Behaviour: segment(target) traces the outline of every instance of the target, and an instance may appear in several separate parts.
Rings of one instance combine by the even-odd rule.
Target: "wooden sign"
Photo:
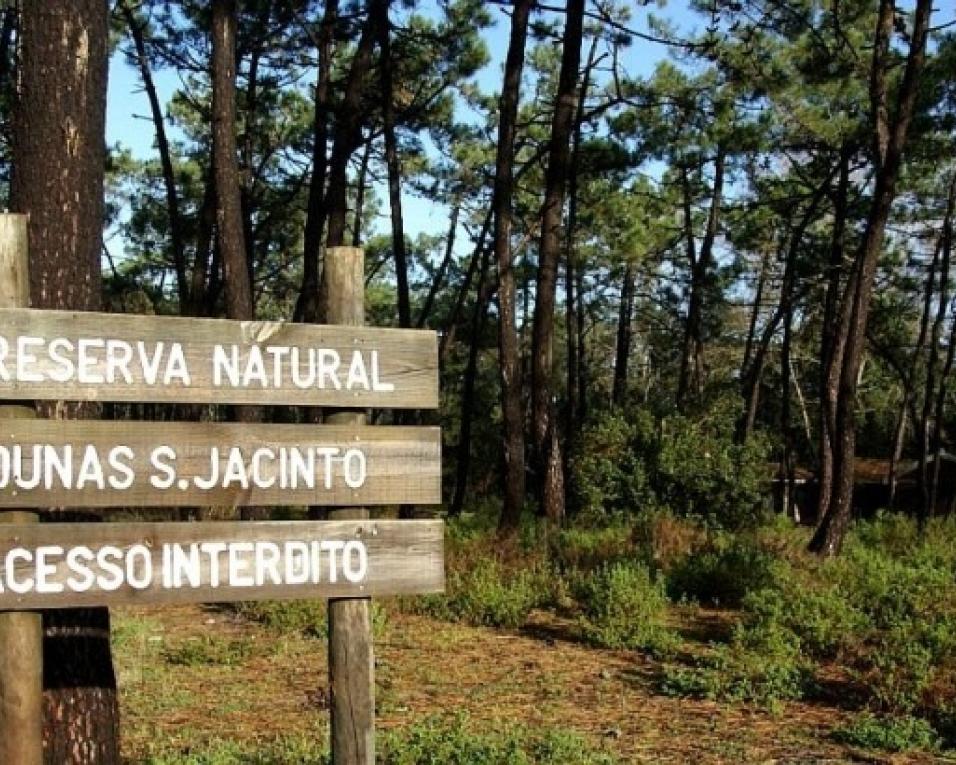
[[[0,399],[88,400],[93,401],[226,403],[276,405],[301,405],[358,408],[436,408],[438,404],[438,370],[436,334],[432,331],[95,313],[21,309],[0,309]]]
[[[436,504],[441,502],[440,429],[422,427],[270,424],[120,422],[11,419],[0,421],[0,507],[116,507],[206,505],[333,505]]]
[[[440,592],[444,589],[443,524],[439,520],[357,520],[351,521],[156,523],[85,523],[0,525],[0,609],[7,610],[156,603],[225,602],[240,600],[359,597]]]

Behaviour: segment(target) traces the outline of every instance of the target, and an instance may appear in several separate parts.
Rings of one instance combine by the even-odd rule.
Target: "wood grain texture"
[[[374,649],[372,635],[370,603],[366,598],[331,599],[328,608],[328,653],[330,704],[331,750],[334,765],[375,765],[375,710]],[[325,308],[327,320],[340,325],[358,326],[364,323],[364,253],[360,248],[337,247],[328,249],[322,284],[320,302]],[[325,421],[339,426],[356,428],[365,425],[366,415],[362,411],[339,410],[325,413]],[[368,518],[368,510],[360,507],[347,507],[331,510],[328,517],[341,520]]]
[[[352,521],[299,521],[170,523],[75,523],[0,525],[0,609],[64,608],[132,604],[160,604],[278,599],[310,599],[434,593],[444,590],[443,523],[439,521],[356,520]],[[366,576],[359,582],[349,582],[340,571],[335,582],[328,581],[328,555],[321,553],[321,581],[298,584],[284,581],[285,557],[278,559],[279,583],[267,575],[263,584],[231,585],[240,579],[229,577],[230,553],[201,554],[198,585],[187,577],[164,583],[163,560],[174,544],[187,551],[190,545],[217,543],[237,547],[238,565],[244,579],[256,576],[256,543],[274,543],[281,551],[285,542],[364,542],[368,558]],[[97,580],[86,591],[76,592],[65,582],[80,575],[66,561],[70,550],[86,546],[94,555],[108,545],[126,553],[135,547],[149,552],[148,571],[142,557],[130,556],[137,576],[150,583],[133,587],[126,575],[117,589],[102,589],[98,577],[112,574],[95,560],[82,559]],[[44,564],[51,566],[42,581],[64,585],[63,592],[37,592],[36,548],[62,547],[63,554],[44,556]],[[10,582],[22,588],[32,580],[32,587],[24,593],[13,592]],[[111,556],[110,561],[124,567],[124,561]],[[20,552],[8,557],[11,550],[27,551],[32,557]],[[217,586],[212,585],[214,573],[219,579]]]
[[[84,401],[230,403],[237,404],[396,408],[438,408],[438,372],[436,332],[430,331],[157,316],[0,308],[0,334],[10,346],[3,363],[11,379],[0,379],[0,398]],[[61,368],[44,354],[34,353],[42,345],[28,348],[37,358],[28,368],[46,378],[41,381],[16,380],[17,336],[35,337],[47,341],[60,337],[71,341],[75,349],[80,339],[111,340],[132,344],[135,353],[129,366],[130,382],[114,368],[114,382],[105,381],[108,370],[104,347],[91,347],[93,361],[87,367],[89,374],[105,382],[53,381],[46,374]],[[292,383],[291,351],[278,356],[279,380],[275,378],[276,356],[266,350],[271,347],[297,349],[301,381],[308,382],[308,349],[330,349],[339,353],[342,389],[335,389],[326,377],[327,387],[299,387]],[[255,378],[248,387],[234,387],[224,375],[220,385],[215,385],[213,355],[217,344],[229,351],[236,345],[238,368],[245,370],[254,346],[262,355],[269,378],[265,387]],[[377,351],[380,381],[394,385],[393,392],[345,388],[345,378],[355,351],[360,351],[367,360]],[[177,377],[163,385],[162,374],[172,343],[180,343],[190,377],[187,387]],[[150,385],[142,371],[136,341],[143,341],[150,360],[163,342],[159,380]],[[75,350],[65,354],[75,360]]]
[[[0,612],[0,763],[22,763],[26,765],[39,765],[43,760],[42,616],[35,612]],[[30,302],[28,255],[28,216],[20,214],[0,214],[0,307],[26,307]],[[18,510],[0,511],[0,524],[36,524],[39,517],[37,513]],[[34,418],[37,412],[30,406],[0,406],[0,420]]]
[[[166,507],[188,505],[216,505],[233,506],[378,505],[408,502],[432,505],[441,501],[440,433],[439,428],[384,426],[65,421],[13,419],[0,421],[0,507]],[[52,461],[34,448],[48,444],[62,460],[67,444],[72,448],[70,488],[66,488]],[[79,479],[91,448],[103,470],[102,483]],[[350,450],[365,455],[365,477],[363,485],[349,486],[346,477],[357,479],[357,457],[345,464],[340,457]],[[109,483],[123,480],[124,472],[109,463],[111,452],[119,446],[130,451],[113,453],[113,460],[124,465],[134,473],[129,488],[115,488]],[[248,487],[243,487],[235,472],[228,478],[228,453],[236,446]],[[195,483],[212,477],[214,448],[218,450],[218,485],[205,489]],[[307,461],[314,454],[314,471],[294,468],[293,451]],[[331,481],[326,489],[326,460],[318,450],[327,448],[339,450],[329,461]],[[27,480],[42,479],[34,489],[15,484],[18,475]],[[16,444],[21,448],[23,468],[17,473]],[[174,479],[156,464],[175,465]],[[304,485],[304,473],[314,474],[314,487]],[[175,451],[175,460],[159,452],[163,446]],[[172,484],[167,488],[154,486],[152,479]],[[49,472],[50,488],[43,485]],[[291,485],[293,473],[299,486]],[[41,455],[35,466],[33,455]],[[279,482],[286,475],[286,487]]]

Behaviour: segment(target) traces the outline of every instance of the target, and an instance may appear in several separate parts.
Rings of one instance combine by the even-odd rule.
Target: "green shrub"
[[[694,666],[666,667],[662,678],[661,689],[666,695],[694,697],[720,701],[756,703],[776,711],[782,701],[801,699],[812,682],[811,667],[800,654],[799,647],[793,642],[791,634],[780,632],[774,636],[766,635],[761,646],[745,646],[739,643],[716,647],[711,655],[698,659]]]
[[[622,524],[593,528],[576,526],[562,530],[551,539],[550,554],[551,558],[561,570],[572,570],[576,569],[591,570],[606,564],[634,558],[638,554],[635,546],[632,527]]]
[[[618,412],[601,412],[576,441],[576,449],[570,460],[575,503],[579,513],[584,516],[602,516],[615,513],[630,513],[653,506],[656,501],[648,473],[648,467],[637,445],[653,441],[654,423],[648,412],[638,412],[632,419]]]
[[[742,599],[742,620],[736,631],[743,642],[760,642],[760,633],[786,629],[798,639],[801,650],[811,657],[818,659],[835,659],[840,651],[858,640],[867,623],[864,615],[832,584],[813,584],[794,569],[787,568],[767,586],[747,594]]]
[[[893,752],[902,752],[915,749],[924,750],[936,750],[941,743],[939,736],[929,723],[922,719],[910,716],[894,717],[879,717],[869,713],[859,714],[849,725],[836,728],[833,732],[833,738],[839,742],[868,749],[875,749]]]
[[[704,548],[693,550],[675,564],[668,573],[668,591],[674,599],[688,598],[703,604],[736,607],[740,606],[745,595],[758,588],[763,587],[773,578],[775,567],[781,565],[773,554],[762,549],[749,537],[732,537],[726,534],[714,535]]]
[[[465,715],[457,715],[452,718],[433,717],[408,728],[389,731],[383,736],[381,762],[385,765],[569,765],[613,765],[615,761],[610,755],[598,751],[582,737],[572,732],[558,730],[532,731],[520,726],[507,726],[496,732],[477,732],[469,729]]]
[[[300,633],[307,636],[324,639],[328,636],[327,614],[328,605],[326,600],[298,600],[294,601],[252,601],[235,603],[232,607],[244,618],[261,623],[280,634]],[[387,611],[379,601],[371,601],[373,637],[379,638],[384,635],[388,621]]]
[[[735,529],[755,525],[765,516],[768,488],[766,465],[766,444],[759,438],[752,438],[745,447],[734,443],[735,408],[719,407],[706,419],[673,416],[661,422],[655,469],[652,481],[658,502],[679,514],[699,518],[712,526]]]
[[[469,568],[459,571],[452,570],[447,576],[447,594],[416,599],[407,605],[412,611],[454,621],[462,621],[479,626],[517,628],[524,624],[531,610],[551,602],[553,588],[551,573],[549,568],[521,569],[507,567],[494,558],[480,558]]]
[[[646,565],[620,562],[605,566],[580,580],[576,587],[575,595],[583,607],[584,614],[581,624],[582,635],[587,642],[597,646],[611,648],[643,649],[659,652],[668,652],[676,646],[676,635],[664,625],[663,618],[667,602],[663,581],[653,575]]]
[[[211,741],[198,745],[192,744],[183,751],[169,751],[167,746],[147,756],[144,761],[146,765],[328,765],[331,761],[327,745],[315,736],[298,735],[278,738],[272,741],[241,744],[225,741]]]
[[[163,649],[163,658],[169,665],[182,666],[219,665],[228,666],[240,664],[253,653],[255,646],[251,639],[239,639],[233,640],[212,636],[202,636],[188,639],[176,645]]]

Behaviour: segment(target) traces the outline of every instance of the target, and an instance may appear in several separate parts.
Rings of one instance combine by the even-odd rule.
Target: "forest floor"
[[[594,649],[567,639],[567,625],[550,613],[535,612],[524,630],[510,631],[471,627],[388,610],[388,619],[376,642],[377,722],[382,730],[404,728],[427,719],[456,717],[475,733],[517,726],[574,731],[622,763],[885,763],[895,765],[956,761],[925,754],[891,755],[860,751],[834,742],[829,733],[851,715],[835,703],[785,703],[779,710],[666,697],[656,691],[661,668],[653,658],[637,652]],[[230,610],[198,606],[118,609],[114,614],[114,652],[121,692],[124,756],[128,762],[197,763],[215,762],[201,753],[224,742],[248,752],[281,739],[325,740],[327,721],[325,640],[295,631],[280,632]],[[676,628],[703,646],[710,635],[725,629],[727,620],[719,611],[675,609]]]

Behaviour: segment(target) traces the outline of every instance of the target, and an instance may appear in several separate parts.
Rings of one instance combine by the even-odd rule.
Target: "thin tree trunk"
[[[924,505],[923,513],[920,519],[923,529],[936,508],[938,501],[942,453],[942,438],[948,380],[952,370],[956,348],[956,319],[951,324],[948,349],[936,396],[933,433],[934,463],[933,479],[931,484],[929,502]],[[951,203],[943,225],[942,240],[944,270],[951,260],[953,232]],[[945,289],[945,285],[941,285],[941,291]]]
[[[923,67],[932,0],[917,0],[909,49],[893,117],[889,116],[886,78],[890,67],[890,40],[895,14],[894,0],[881,0],[879,10],[870,86],[870,96],[874,119],[874,153],[877,165],[876,181],[863,239],[857,258],[857,266],[844,292],[833,353],[839,364],[839,376],[832,375],[828,383],[837,389],[837,408],[834,435],[834,479],[828,507],[810,544],[810,549],[827,556],[838,555],[851,517],[855,458],[856,394],[861,366],[871,295],[886,226],[894,199],[906,138],[915,107],[919,82]]]
[[[902,380],[904,388],[899,415],[895,432],[894,448],[889,471],[889,505],[891,509],[895,504],[898,479],[898,468],[904,446],[908,411],[913,402],[916,380],[926,343],[936,282],[936,275],[940,265],[943,242],[941,236],[937,241],[926,277],[923,304],[917,340],[913,352],[909,375]],[[918,435],[921,439],[920,454],[920,477],[924,474],[925,457],[923,417],[919,417],[915,423]],[[954,196],[956,192],[956,175],[950,185],[945,221],[952,217]]]
[[[617,407],[623,407],[626,398],[628,375],[628,360],[631,349],[634,293],[635,283],[635,264],[630,260],[626,263],[622,283],[622,290],[617,332],[616,350],[612,391],[612,404]]]
[[[328,186],[325,198],[325,205],[327,220],[327,247],[338,246],[345,244],[346,221],[348,209],[347,193],[348,189],[347,173],[349,160],[361,143],[361,129],[364,112],[362,101],[367,74],[371,67],[374,44],[378,36],[376,25],[381,14],[376,12],[374,5],[387,2],[384,0],[371,0],[368,15],[349,69],[341,103],[336,113],[333,147],[328,165]]]
[[[453,309],[445,324],[439,340],[439,368],[444,369],[445,363],[449,350],[453,345],[462,311],[480,262],[481,254],[484,249],[486,240],[491,228],[493,213],[491,208],[486,215],[480,232],[475,242],[473,252],[469,260],[469,265],[462,283],[459,288]]]
[[[489,265],[490,255],[487,249],[483,254],[472,323],[471,341],[468,360],[463,382],[460,420],[461,424],[457,453],[455,490],[449,512],[453,516],[460,515],[464,505],[470,471],[472,431],[475,391],[478,373],[480,346],[486,324],[488,306],[493,289],[487,283],[487,273]]]
[[[416,323],[418,329],[424,328],[429,317],[438,292],[444,284],[445,277],[452,260],[453,256],[461,204],[460,200],[456,199],[452,207],[443,259],[434,277]]]
[[[952,193],[948,198],[942,231],[934,251],[934,266],[938,259],[940,263],[939,293],[936,313],[932,321],[926,370],[922,410],[918,425],[918,435],[920,447],[919,462],[919,480],[921,500],[921,511],[919,517],[923,524],[929,516],[932,508],[932,490],[928,464],[930,452],[934,450],[931,441],[935,444],[941,424],[940,420],[934,420],[932,439],[930,429],[930,422],[935,409],[934,404],[937,388],[936,376],[938,363],[938,355],[949,302],[951,248],[947,246],[947,234],[952,214]]]
[[[557,273],[561,244],[561,231],[570,161],[570,143],[573,127],[578,75],[583,37],[584,0],[568,0],[562,57],[555,107],[551,125],[549,157],[545,180],[533,325],[532,362],[532,435],[542,514],[553,521],[560,521],[564,515],[563,467],[557,430],[552,377]]]
[[[379,68],[382,103],[383,125],[392,239],[392,251],[396,276],[399,327],[411,328],[411,311],[408,281],[408,268],[404,229],[401,193],[401,168],[395,122],[393,68],[391,57],[391,33],[388,15],[388,1],[374,2],[374,7],[379,15],[376,25],[379,36],[380,62]]]
[[[177,187],[168,137],[166,133],[164,116],[152,75],[144,35],[144,26],[136,19],[128,0],[122,0],[119,4],[135,47],[137,63],[150,108],[161,165],[167,204],[167,214],[169,229],[169,238],[177,280],[177,287],[181,313],[185,314],[193,304],[189,292],[190,284],[187,274]]]
[[[521,398],[522,380],[516,321],[516,295],[511,238],[513,216],[514,166],[517,115],[529,16],[533,3],[529,0],[515,0],[512,9],[510,40],[506,59],[502,92],[499,102],[499,124],[492,206],[494,213],[494,250],[497,267],[499,315],[499,361],[501,384],[503,442],[503,505],[499,523],[500,530],[511,531],[518,527],[525,497],[524,421]]]
[[[322,233],[325,226],[326,212],[324,201],[328,165],[327,160],[327,150],[330,110],[330,88],[335,26],[338,14],[338,0],[326,0],[324,13],[318,35],[318,71],[314,97],[312,163],[312,172],[310,178],[304,241],[303,279],[294,314],[295,320],[313,323],[318,320],[319,269]]]
[[[818,521],[824,517],[827,511],[833,483],[834,455],[833,448],[836,423],[836,387],[831,382],[837,374],[837,367],[834,356],[835,337],[841,277],[844,266],[844,240],[846,229],[849,189],[850,161],[854,152],[847,143],[841,147],[839,163],[839,176],[834,197],[834,220],[821,334],[821,374],[820,385],[821,397],[817,479],[818,495],[816,514]]]
[[[365,144],[360,163],[358,176],[356,180],[356,196],[355,209],[353,217],[352,238],[352,247],[361,247],[364,221],[364,212],[366,193],[368,186],[367,178],[369,170],[372,142],[370,138]]]
[[[578,261],[575,243],[578,215],[578,184],[580,149],[587,97],[592,73],[596,60],[597,43],[599,38],[595,36],[591,42],[582,78],[574,120],[568,187],[568,218],[566,234],[566,259],[565,264],[566,314],[567,378],[567,397],[565,427],[566,454],[573,451],[575,437],[581,422],[578,406],[579,400],[578,385],[579,381],[578,338],[575,328],[578,320],[576,287],[577,271],[581,266]]]

